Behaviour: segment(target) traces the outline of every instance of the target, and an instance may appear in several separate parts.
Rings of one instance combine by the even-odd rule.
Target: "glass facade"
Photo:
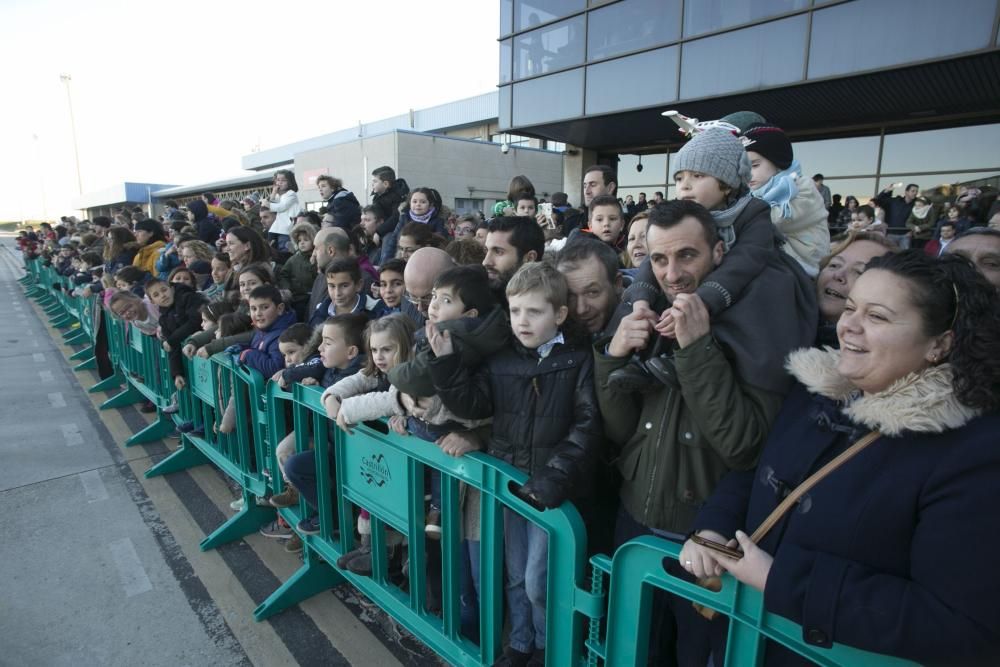
[[[744,24],[772,16],[808,7],[810,0],[699,0],[685,2],[684,23],[684,36],[695,36]]]
[[[764,89],[975,52],[996,44],[997,0],[965,0],[960,10],[938,0],[850,0],[839,2],[811,0],[500,0],[500,87],[517,86],[519,82],[586,67],[585,114],[600,114]],[[605,88],[616,79],[622,92],[615,103],[608,100]],[[539,114],[518,112],[516,99],[509,121],[518,116],[535,117]],[[670,66],[680,61],[680,73]]]
[[[589,13],[587,40],[587,56],[590,61],[650,48],[677,40],[680,35],[680,0],[623,0],[623,1],[596,9]]]
[[[582,69],[575,69],[560,73],[533,79],[514,84],[512,104],[513,112],[513,124],[517,126],[578,117],[583,113],[583,90],[584,82]]]
[[[580,16],[519,35],[514,39],[513,70],[515,78],[520,79],[544,74],[582,64],[584,59],[584,16]]]
[[[962,3],[962,11],[941,11],[945,6],[937,0],[911,0],[903,5],[882,0],[856,0],[850,3],[819,9],[813,12],[808,78],[818,78],[892,66],[904,63],[943,57],[986,47],[990,44],[993,33],[993,18],[997,8],[995,0],[967,0]]]
[[[809,177],[821,172],[832,194],[853,195],[863,204],[884,187],[895,185],[896,194],[901,194],[906,185],[915,182],[923,193],[933,197],[946,196],[958,185],[993,185],[1000,188],[1000,123],[938,130],[865,137],[856,137],[793,143],[794,157],[799,161],[803,174]],[[642,172],[636,169],[639,162],[638,155],[620,154],[618,163],[619,197],[644,191],[650,199],[653,192],[667,185],[674,191],[668,153],[642,155]],[[879,164],[880,143],[883,161]]]

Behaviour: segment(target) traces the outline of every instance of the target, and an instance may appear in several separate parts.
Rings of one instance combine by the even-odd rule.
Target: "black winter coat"
[[[360,223],[361,211],[360,203],[352,192],[346,189],[340,189],[327,200],[326,205],[327,210],[334,218],[334,226],[338,227],[348,232],[355,226]]]
[[[207,302],[204,296],[183,284],[174,284],[174,302],[170,307],[162,310],[159,319],[159,324],[164,341],[168,343],[171,349],[169,353],[171,376],[176,377],[183,374],[183,363],[181,352],[184,340],[189,336],[201,330],[202,318],[200,310]]]
[[[404,200],[409,192],[408,185],[404,179],[396,179],[394,185],[388,190],[380,194],[373,195],[371,206],[377,209],[383,222],[377,231],[382,238],[394,230],[398,219],[398,207]]]
[[[577,498],[589,495],[593,486],[592,475],[602,447],[603,428],[595,391],[592,356],[588,345],[557,344],[546,358],[540,360],[536,353],[513,341],[511,345],[491,357],[474,375],[461,365],[461,355],[453,354],[433,359],[430,364],[434,385],[445,406],[461,419],[494,418],[488,453],[531,475],[520,493],[534,495],[544,507],[554,508],[570,497]]]

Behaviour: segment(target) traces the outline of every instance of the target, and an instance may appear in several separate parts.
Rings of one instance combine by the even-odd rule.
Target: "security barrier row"
[[[320,533],[303,536],[303,566],[253,612],[259,622],[329,588],[347,581],[445,660],[456,665],[491,664],[501,650],[504,625],[503,512],[515,512],[548,533],[546,665],[646,665],[653,591],[659,588],[712,609],[728,618],[727,666],[762,665],[766,640],[777,642],[820,665],[887,667],[914,663],[838,645],[826,650],[805,643],[800,625],[765,611],[762,594],[725,575],[721,591],[712,592],[668,573],[666,563],[679,557],[680,545],[657,537],[641,537],[622,545],[612,556],[598,555],[587,561],[585,528],[577,510],[571,503],[544,512],[529,505],[513,492],[527,477],[515,468],[480,453],[451,458],[430,443],[390,432],[381,422],[357,426],[351,434],[330,426],[317,387],[295,385],[286,391],[223,354],[186,360],[187,388],[176,393],[178,408],[174,415],[163,412],[175,395],[167,358],[158,340],[113,317],[93,298],[71,297],[61,277],[37,260],[28,260],[22,282],[70,344],[84,346],[72,356],[77,371],[94,367],[98,333],[103,326],[115,374],[90,388],[93,393],[122,389],[101,405],[102,411],[147,400],[157,407],[157,420],[126,440],[125,447],[162,438],[183,422],[191,422],[193,430],[183,434],[179,448],[145,472],[147,478],[210,463],[241,485],[244,507],[199,544],[204,551],[249,535],[280,514],[292,527],[309,514],[305,504],[280,510],[259,506],[255,499],[284,491],[274,449],[287,432],[294,430],[297,453],[313,450],[317,469]],[[363,508],[371,515],[372,576],[362,576],[336,566],[337,559],[354,548],[355,510]],[[425,541],[425,482],[431,469],[441,474],[441,542]],[[478,565],[479,582],[473,627],[462,619],[462,579],[471,565]],[[480,534],[477,563],[471,563],[461,529],[465,512],[477,512]],[[408,560],[404,579],[389,566],[389,545],[401,535],[407,546]],[[224,407],[232,400],[237,418],[232,433],[220,433]],[[468,508],[471,495],[478,494],[478,510]]]

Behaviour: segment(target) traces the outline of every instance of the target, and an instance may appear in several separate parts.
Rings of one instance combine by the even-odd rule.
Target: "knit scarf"
[[[731,246],[736,242],[736,237],[733,225],[735,221],[752,198],[750,192],[744,192],[743,195],[738,197],[728,208],[721,210],[712,210],[711,213],[715,222],[720,238],[724,243],[726,253],[730,250]]]
[[[408,211],[408,215],[412,221],[426,224],[435,217],[436,211],[436,207],[431,207],[427,213],[423,215],[417,215],[412,212],[412,210]]]
[[[780,207],[783,220],[791,218],[792,214],[790,203],[798,194],[797,180],[801,174],[801,169],[797,160],[793,160],[789,167],[773,176],[767,183],[751,192],[753,196],[768,203],[773,208]]]

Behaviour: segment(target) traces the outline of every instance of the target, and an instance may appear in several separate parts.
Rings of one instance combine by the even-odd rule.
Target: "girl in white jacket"
[[[784,132],[779,128],[767,125],[755,125],[745,130],[742,136],[751,164],[750,186],[752,195],[770,204],[772,222],[785,240],[782,249],[797,261],[813,279],[818,275],[820,260],[830,254],[830,239],[827,221],[828,215],[821,196],[812,180],[804,176],[798,161],[794,159],[791,144]]]

